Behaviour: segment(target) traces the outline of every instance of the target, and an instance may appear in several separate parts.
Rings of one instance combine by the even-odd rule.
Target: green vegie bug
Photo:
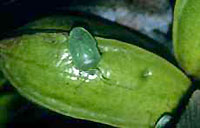
[[[81,27],[77,27],[73,29],[72,29],[69,35],[69,50],[72,57],[72,60],[75,66],[79,69],[83,70],[87,70],[93,68],[95,68],[100,60],[100,54],[98,50],[96,41],[93,37],[88,31]]]

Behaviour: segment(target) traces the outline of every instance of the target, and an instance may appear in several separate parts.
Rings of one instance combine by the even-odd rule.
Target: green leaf
[[[197,78],[200,78],[200,67],[199,63],[200,57],[200,13],[199,9],[200,7],[200,1],[198,0],[177,0],[176,3],[174,15],[173,34],[174,49],[176,57],[180,65],[188,74],[193,76]]]
[[[131,127],[142,128],[153,127],[158,118],[164,113],[166,112],[170,113],[179,103],[179,101],[190,85],[190,81],[181,71],[165,60],[152,53],[138,47],[119,41],[105,38],[95,37],[98,43],[98,46],[102,54],[102,58],[93,74],[76,69],[69,54],[68,43],[68,34],[63,32],[59,33],[36,33],[31,35],[25,34],[19,37],[2,40],[0,51],[4,73],[9,80],[21,94],[30,100],[52,110],[65,115],[77,118],[95,121],[118,127]]]

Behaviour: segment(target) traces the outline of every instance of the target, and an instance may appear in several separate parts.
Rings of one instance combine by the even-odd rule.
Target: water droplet
[[[167,124],[169,124],[173,117],[170,115],[163,115],[158,121],[156,124],[155,128],[165,128]]]
[[[70,63],[68,62],[69,58],[68,60],[69,56],[69,53],[63,53],[61,56],[60,60],[56,63],[56,67],[60,66],[62,63],[66,61],[66,63]]]
[[[148,77],[153,75],[152,71],[148,70],[147,70],[143,73],[143,77]]]
[[[75,77],[70,77],[71,80],[77,80],[79,78]]]
[[[72,60],[72,56],[71,57],[70,55],[68,59]]]
[[[103,77],[109,78],[111,74],[109,70],[107,70],[99,69],[101,73],[102,76],[103,74]]]
[[[88,78],[89,79],[91,80],[97,78],[97,75],[95,74],[93,75],[89,75]]]
[[[72,71],[73,75],[78,76],[80,75],[80,70],[79,70],[74,67],[72,67]]]
[[[72,60],[68,60],[67,59],[66,64],[71,64],[72,62]]]
[[[72,73],[72,69],[70,67],[68,71],[67,69],[66,72],[68,72],[70,75]]]
[[[87,77],[88,75],[88,73],[86,72],[81,72],[81,76],[83,77]]]
[[[90,82],[90,80],[88,79],[86,79],[85,82]]]

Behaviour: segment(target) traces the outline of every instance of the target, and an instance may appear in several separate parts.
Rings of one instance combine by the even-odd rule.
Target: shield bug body
[[[72,57],[72,60],[74,64],[78,69],[83,70],[87,70],[93,68],[95,68],[100,60],[100,54],[98,49],[96,40],[94,38],[88,31],[81,27],[77,27],[72,29],[69,35],[69,50]]]

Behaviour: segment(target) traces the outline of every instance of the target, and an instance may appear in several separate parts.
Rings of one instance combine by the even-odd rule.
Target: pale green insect
[[[87,70],[92,68],[96,68],[98,63],[99,63],[100,59],[100,53],[98,49],[96,40],[94,38],[88,31],[81,27],[76,27],[71,30],[69,36],[69,51],[72,57],[72,60],[74,64],[78,69],[83,70]]]

